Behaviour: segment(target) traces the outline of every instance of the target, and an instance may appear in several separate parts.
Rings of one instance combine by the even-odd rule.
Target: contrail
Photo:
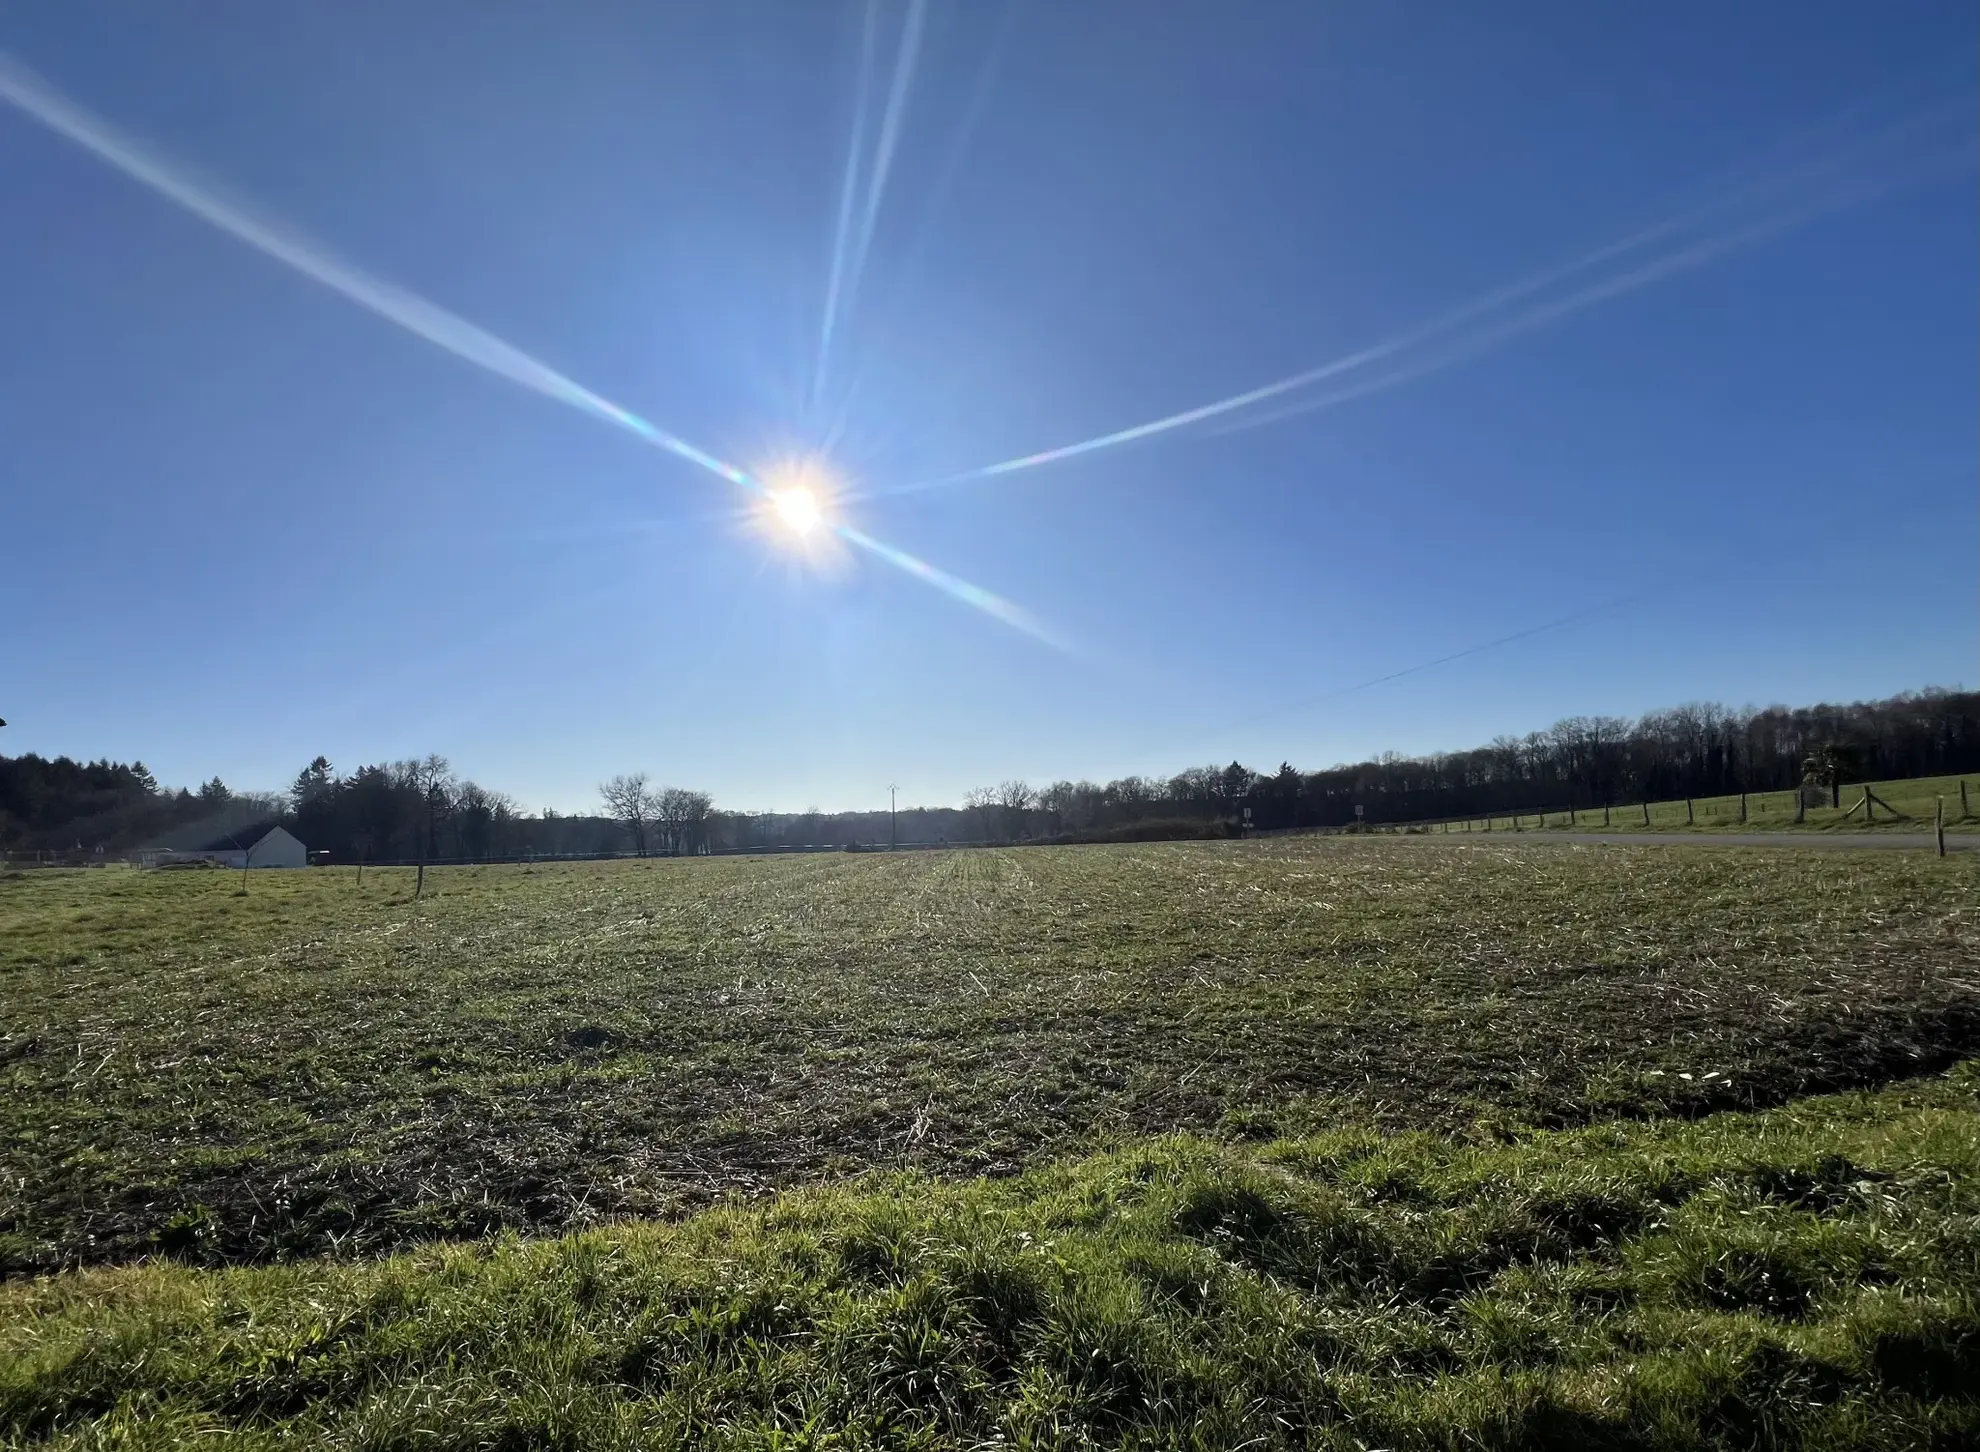
[[[909,494],[1012,473],[1157,435],[1239,410],[1381,362],[1595,268],[1692,229],[1720,214],[1766,201],[1807,182],[1824,180],[1883,144],[1944,114],[1944,108],[1932,108],[1889,127],[1879,134],[1677,214],[1569,260],[1483,294],[1425,322],[1358,351],[1246,391],[1090,439],[947,476],[883,490],[875,494]],[[1576,294],[1578,308],[1668,275],[1826,211],[1890,189],[1881,185],[1865,194],[1861,188],[1767,216],[1761,222],[1721,232],[1629,273],[1628,288],[1602,283]],[[1510,323],[1504,337],[1511,337],[1572,310],[1549,302]],[[1387,387],[1432,370],[1414,367],[1392,377]],[[1374,390],[1358,387],[1324,402],[1336,402]],[[1266,416],[1280,417],[1325,403],[1317,402]]]
[[[1617,597],[1584,609],[1420,663],[1293,703],[1251,719],[1256,720],[1303,709],[1322,702],[1364,690],[1562,628],[1632,605],[1653,593],[1645,590]]]
[[[856,80],[853,124],[840,193],[820,339],[810,402],[815,409],[823,392],[838,313],[864,145],[867,105],[874,59],[878,0],[866,0],[859,65]]]
[[[1224,739],[1226,733],[1271,720],[1552,632],[1624,610],[1661,595],[1671,594],[1714,576],[1732,556],[1726,553],[1720,560],[1696,560],[1673,575],[1664,575],[1656,584],[1597,602],[1566,614],[1417,663],[1250,714],[1194,736],[1180,745],[1191,748],[1211,740]],[[1925,515],[1915,508],[1879,517],[1886,531],[1918,523]]]
[[[259,218],[160,160],[98,117],[61,95],[5,53],[0,51],[0,98],[140,183],[225,232],[416,335],[477,366],[613,424],[759,497],[770,490],[750,473],[699,448],[580,385],[511,344],[413,293],[369,274],[296,233]],[[845,524],[834,521],[830,526],[840,538],[967,604],[1061,650],[1066,647],[1016,605]]]
[[[1631,606],[1658,592],[1653,589],[1644,589],[1600,602],[1565,615],[1390,672],[1286,703],[1229,722],[1180,744],[1178,749],[1191,749],[1213,739],[1225,739],[1226,733],[1304,710],[1331,701],[1579,623]],[[1668,588],[1671,582],[1666,581],[1658,588]]]
[[[1386,390],[1448,368],[1596,304],[1633,291],[1801,225],[1821,215],[1846,208],[1970,166],[1974,159],[1971,153],[1947,152],[1904,174],[1827,196],[1791,211],[1764,218],[1752,224],[1703,239],[1629,271],[1528,310],[1478,334],[1471,335],[1436,357],[1362,385],[1317,398],[1304,399],[1259,415],[1239,419],[1209,432],[1213,436],[1240,432]]]
[[[1238,433],[1384,391],[1445,370],[1584,309],[1696,267],[1832,212],[1971,166],[1971,153],[1946,152],[1909,172],[1821,198],[1791,211],[1770,216],[1746,226],[1705,238],[1624,273],[1551,300],[1462,340],[1427,360],[1362,384],[1239,419],[1207,432],[1211,437]]]

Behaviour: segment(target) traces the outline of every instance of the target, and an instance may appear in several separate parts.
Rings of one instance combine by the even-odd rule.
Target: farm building
[[[245,825],[207,838],[189,849],[178,849],[171,854],[172,860],[183,861],[207,860],[219,866],[237,869],[248,867],[257,868],[304,867],[308,864],[305,845],[282,827],[272,821]]]

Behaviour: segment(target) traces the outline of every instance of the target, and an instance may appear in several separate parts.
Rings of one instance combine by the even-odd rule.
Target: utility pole
[[[897,850],[897,787],[891,783],[889,787],[890,799],[890,851]]]

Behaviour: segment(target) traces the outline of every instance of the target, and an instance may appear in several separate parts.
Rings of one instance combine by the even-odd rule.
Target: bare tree
[[[699,852],[706,843],[708,821],[713,807],[712,799],[707,793],[675,787],[661,789],[655,800],[655,815],[670,853],[677,855]]]
[[[438,830],[441,817],[451,811],[453,793],[456,783],[446,757],[436,754],[430,754],[415,765],[414,778],[422,794],[425,814],[424,835],[421,851],[421,858],[438,855]]]
[[[994,789],[994,800],[1000,810],[1002,835],[1010,841],[1025,835],[1028,814],[1036,802],[1036,794],[1025,781],[1013,779],[1004,782]]]
[[[1077,818],[1082,802],[1082,788],[1090,790],[1090,785],[1060,779],[1038,793],[1038,806],[1045,818],[1045,826],[1048,831],[1056,833],[1081,825]]]
[[[632,840],[635,853],[643,858],[648,852],[648,826],[654,817],[656,805],[655,796],[644,773],[619,774],[598,787],[607,815],[623,823]]]
[[[1166,787],[1167,794],[1191,816],[1212,817],[1217,814],[1218,800],[1223,785],[1223,771],[1215,766],[1186,768],[1170,780]]]
[[[503,793],[486,789],[471,780],[460,784],[454,795],[452,816],[456,855],[465,858],[481,859],[508,854],[512,849],[513,825],[518,814],[513,799]]]
[[[710,823],[714,810],[712,796],[704,791],[683,791],[680,807],[680,818],[683,824],[686,842],[690,851],[701,851],[707,847]]]
[[[979,841],[989,840],[994,830],[994,815],[997,807],[996,792],[994,788],[971,788],[964,794],[963,809],[973,838]]]
[[[1103,789],[1102,801],[1109,817],[1117,821],[1130,821],[1149,814],[1153,805],[1161,801],[1165,787],[1162,783],[1138,776],[1129,776],[1110,781]]]

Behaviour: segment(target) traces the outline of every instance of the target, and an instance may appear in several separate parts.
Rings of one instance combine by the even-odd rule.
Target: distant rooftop
[[[258,842],[279,824],[278,819],[262,814],[250,814],[237,808],[231,810],[223,808],[196,821],[172,828],[146,844],[149,850],[175,852],[219,852],[245,849]]]
[[[250,851],[264,837],[280,824],[274,820],[268,819],[225,829],[190,850],[205,852],[240,850]]]

